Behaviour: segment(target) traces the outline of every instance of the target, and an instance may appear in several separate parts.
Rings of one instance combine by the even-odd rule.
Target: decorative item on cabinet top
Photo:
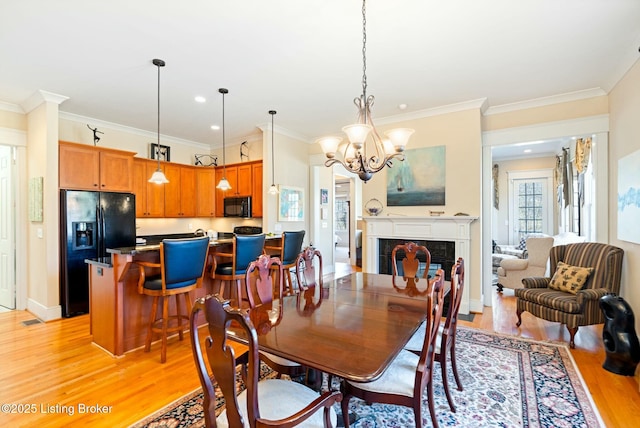
[[[158,159],[161,161],[165,161],[170,162],[170,146],[160,145],[156,143],[150,143],[150,159]]]
[[[204,154],[194,154],[194,165],[197,166],[217,166],[218,159],[216,155]]]

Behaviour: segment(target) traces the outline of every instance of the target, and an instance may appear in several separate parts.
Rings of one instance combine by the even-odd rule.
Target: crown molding
[[[490,115],[503,113],[551,105],[607,95],[607,94],[603,89],[598,87],[577,91],[545,97],[489,107],[484,114],[487,116]]]
[[[313,143],[309,137],[301,133],[276,125],[274,125],[274,132],[309,144]],[[270,131],[270,122],[266,123],[257,125],[258,128],[264,133]]]
[[[42,90],[38,90],[35,92],[20,105],[27,114],[37,107],[45,102],[51,102],[60,105],[70,97],[65,96]]]
[[[390,124],[398,122],[418,119],[452,113],[473,109],[485,110],[487,105],[487,98],[482,98],[478,99],[472,100],[426,109],[379,118],[375,120],[376,124],[383,125]]]
[[[58,118],[83,123],[90,122],[93,126],[107,128],[118,131],[132,134],[142,136],[146,138],[151,138],[154,142],[157,137],[157,132],[152,132],[94,118],[79,115],[72,113],[60,111]],[[194,147],[198,149],[211,150],[211,146],[207,144],[195,142],[194,141],[182,139],[161,134],[163,141],[169,142],[181,145]]]
[[[25,113],[21,106],[11,103],[0,101],[0,110],[17,113],[24,114],[26,114]]]

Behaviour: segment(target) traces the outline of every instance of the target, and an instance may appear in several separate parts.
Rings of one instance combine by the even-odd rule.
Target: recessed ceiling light
[[[211,129],[214,130],[220,130],[220,126],[218,125],[211,125]]]
[[[196,102],[200,103],[204,103],[206,102],[206,98],[202,96],[197,96],[194,98]]]
[[[407,104],[403,103],[402,103],[398,105],[398,109],[403,110],[404,110],[408,107]]]
[[[531,153],[532,151],[532,149],[526,149],[525,148],[524,153]]]

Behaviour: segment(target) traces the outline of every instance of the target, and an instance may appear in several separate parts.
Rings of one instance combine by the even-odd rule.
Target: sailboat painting
[[[401,162],[394,161],[393,167],[387,169],[387,206],[434,206],[445,205],[445,145],[415,149],[405,151],[405,160]]]

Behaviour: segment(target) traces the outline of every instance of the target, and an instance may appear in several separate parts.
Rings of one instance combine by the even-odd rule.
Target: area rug
[[[467,328],[459,327],[456,339],[458,369],[464,391],[456,390],[453,374],[449,372],[449,382],[456,409],[455,413],[450,411],[443,388],[439,368],[434,373],[434,387],[435,409],[441,427],[517,427],[542,428],[605,427],[569,351],[565,344],[529,340]],[[197,390],[137,423],[132,427],[195,427],[204,426],[201,391]],[[353,397],[350,402],[350,410],[355,416],[354,428],[375,427],[406,427],[415,426],[413,411],[406,407],[373,403],[369,405]],[[431,423],[426,400],[423,400],[423,427],[430,427]],[[260,376],[270,377],[274,374],[264,366]],[[221,396],[218,402],[220,413],[225,403]],[[340,407],[335,406],[340,418]],[[245,388],[239,384],[239,391]]]

